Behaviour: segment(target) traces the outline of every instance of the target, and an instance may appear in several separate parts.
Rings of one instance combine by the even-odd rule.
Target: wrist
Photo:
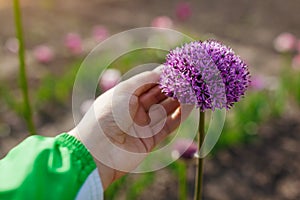
[[[96,157],[91,154],[97,167],[98,172],[101,179],[101,182],[104,190],[112,183],[117,179],[121,177],[127,173],[123,172],[122,172],[112,168],[100,162]],[[76,130],[76,128],[73,129],[66,134],[68,134],[74,137],[81,142],[83,142],[82,141],[78,134]]]
[[[103,189],[105,190],[116,180],[120,178],[126,174],[128,173],[124,172],[114,169],[102,163],[98,160],[95,157],[94,160],[96,164],[98,171],[102,181]]]

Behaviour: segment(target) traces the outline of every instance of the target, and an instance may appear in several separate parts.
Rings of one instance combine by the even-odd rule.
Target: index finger
[[[151,71],[146,71],[136,75],[121,83],[123,89],[125,90],[132,91],[132,89],[135,89],[133,95],[137,96],[138,97],[149,90],[154,87],[158,84],[161,72],[161,66],[158,67]]]

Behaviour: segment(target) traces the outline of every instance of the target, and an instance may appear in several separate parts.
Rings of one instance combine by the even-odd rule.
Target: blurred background
[[[133,28],[150,26],[175,29],[199,40],[214,38],[230,46],[248,63],[252,76],[252,83],[245,97],[230,110],[220,140],[205,162],[204,189],[204,200],[237,200],[244,199],[269,200],[293,200],[300,199],[300,74],[300,1],[294,0],[251,0],[209,0],[186,1],[180,0],[92,0],[88,1],[70,0],[61,1],[55,0],[22,0],[24,38],[26,46],[26,59],[31,102],[34,113],[34,120],[38,134],[52,136],[68,130],[74,126],[71,103],[72,88],[76,73],[85,56],[100,42],[112,35]],[[0,158],[4,157],[8,151],[28,136],[22,105],[22,94],[19,86],[18,63],[18,44],[15,33],[12,1],[0,0],[0,154]],[[166,168],[152,173],[127,175],[111,186],[106,192],[106,199],[187,199],[192,199],[195,167],[193,160],[189,154]],[[151,50],[142,52],[135,52],[118,59],[102,77],[97,92],[100,94],[116,84],[120,76],[134,66],[149,61],[164,62],[164,55]],[[93,100],[88,100],[81,105],[82,114],[86,111]],[[180,147],[185,145],[184,141],[173,150],[180,152]]]

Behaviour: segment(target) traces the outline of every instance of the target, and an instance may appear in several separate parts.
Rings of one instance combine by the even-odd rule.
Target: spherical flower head
[[[177,4],[175,12],[176,16],[179,20],[184,21],[188,19],[191,15],[191,13],[192,13],[190,4],[186,2],[181,2]]]
[[[54,58],[54,54],[53,49],[46,45],[40,45],[36,47],[35,47],[33,51],[34,56],[37,61],[44,64],[50,63]]]
[[[266,85],[264,77],[257,75],[258,76],[253,76],[251,82],[250,87],[254,90],[258,91],[262,90],[266,88]]]
[[[293,34],[285,32],[286,33],[282,33],[275,38],[274,43],[274,48],[279,52],[287,52],[294,51],[297,41],[296,37]]]
[[[298,40],[296,45],[296,49],[299,54],[300,54],[300,40]]]
[[[107,69],[103,74],[100,80],[99,85],[102,91],[103,92],[104,92],[110,89],[116,85],[119,81],[121,77],[121,72],[119,70],[115,69]]]
[[[109,34],[109,33],[108,29],[104,26],[100,25],[98,25],[94,27],[92,33],[94,39],[98,42],[100,42],[108,38]]]
[[[198,145],[193,140],[185,139],[181,139],[177,141],[176,141],[173,146],[172,155],[173,158],[176,159],[180,158],[188,160],[189,159],[193,159],[198,150]]]
[[[81,104],[80,109],[82,115],[86,114],[87,112],[93,104],[95,100],[93,99],[90,99],[86,100]]]
[[[66,47],[72,54],[77,55],[82,53],[83,49],[82,45],[82,41],[80,35],[76,33],[68,33],[65,38],[65,41],[64,42]]]
[[[232,49],[215,40],[209,40],[204,42],[198,41],[189,43],[170,51],[166,58],[166,62],[162,70],[160,81],[160,85],[164,93],[169,96],[179,100],[179,102],[186,104],[192,104],[204,111],[208,109],[213,109],[231,108],[235,102],[239,101],[241,96],[243,96],[250,83],[250,75],[246,64],[234,53]]]
[[[10,38],[6,41],[5,46],[9,52],[10,51],[12,53],[17,53],[19,49],[19,45],[18,40],[17,38]]]
[[[300,71],[300,54],[299,54],[295,56],[294,57],[292,61],[292,68],[295,70]]]
[[[151,21],[151,26],[159,28],[169,28],[169,29],[173,27],[173,21],[167,16],[159,16],[155,18],[154,18],[152,22]]]

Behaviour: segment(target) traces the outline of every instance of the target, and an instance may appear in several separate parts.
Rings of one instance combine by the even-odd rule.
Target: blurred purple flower
[[[300,40],[298,40],[296,45],[296,49],[299,54],[300,54]]]
[[[266,89],[266,85],[263,77],[261,76],[253,76],[251,79],[250,87],[255,90],[263,90],[265,87]]]
[[[93,99],[89,99],[85,101],[81,104],[80,109],[82,115],[84,115],[90,108],[93,104],[95,100]]]
[[[119,70],[115,69],[108,69],[102,74],[99,85],[102,92],[104,92],[114,87],[119,81],[121,77],[121,72]]]
[[[173,26],[173,22],[169,17],[165,16],[159,16],[155,18],[154,18],[152,22],[151,21],[151,26],[159,28],[172,28]]]
[[[179,20],[184,21],[186,20],[191,16],[192,12],[190,4],[186,2],[181,2],[177,4],[175,12],[176,16]]]
[[[5,48],[6,46],[7,50],[13,53],[17,53],[19,49],[18,39],[16,38],[9,38],[5,43]]]
[[[201,111],[205,111],[206,109],[225,108],[230,109],[235,102],[239,101],[241,96],[243,96],[250,83],[250,74],[247,65],[234,53],[232,49],[215,40],[209,40],[204,42],[198,41],[183,45],[182,47],[171,50],[167,56],[162,72],[160,80],[160,85],[164,93],[169,96],[179,100],[182,103],[196,105]]]
[[[109,33],[108,29],[104,26],[100,25],[97,26],[96,25],[93,29],[92,34],[94,39],[98,42],[100,42],[106,39],[107,37],[108,39]]]
[[[196,143],[192,140],[186,139],[181,139],[177,141],[176,141],[174,145],[173,146],[172,157],[175,159],[181,158],[184,159],[190,159],[194,158],[196,153],[197,153],[198,149],[198,147]]]
[[[300,71],[300,53],[294,57],[292,61],[292,68],[296,70]]]
[[[82,41],[80,35],[76,33],[68,33],[65,38],[64,43],[67,48],[72,54],[77,55],[82,53],[83,49],[82,45]]]
[[[274,43],[274,48],[279,52],[285,52],[294,51],[295,49],[296,44],[297,40],[295,36],[293,34],[285,32],[286,33],[282,33],[275,38]]]
[[[38,62],[46,64],[52,61],[54,57],[54,53],[52,49],[52,48],[49,47],[45,45],[39,45],[34,48],[33,53],[35,58]]]

